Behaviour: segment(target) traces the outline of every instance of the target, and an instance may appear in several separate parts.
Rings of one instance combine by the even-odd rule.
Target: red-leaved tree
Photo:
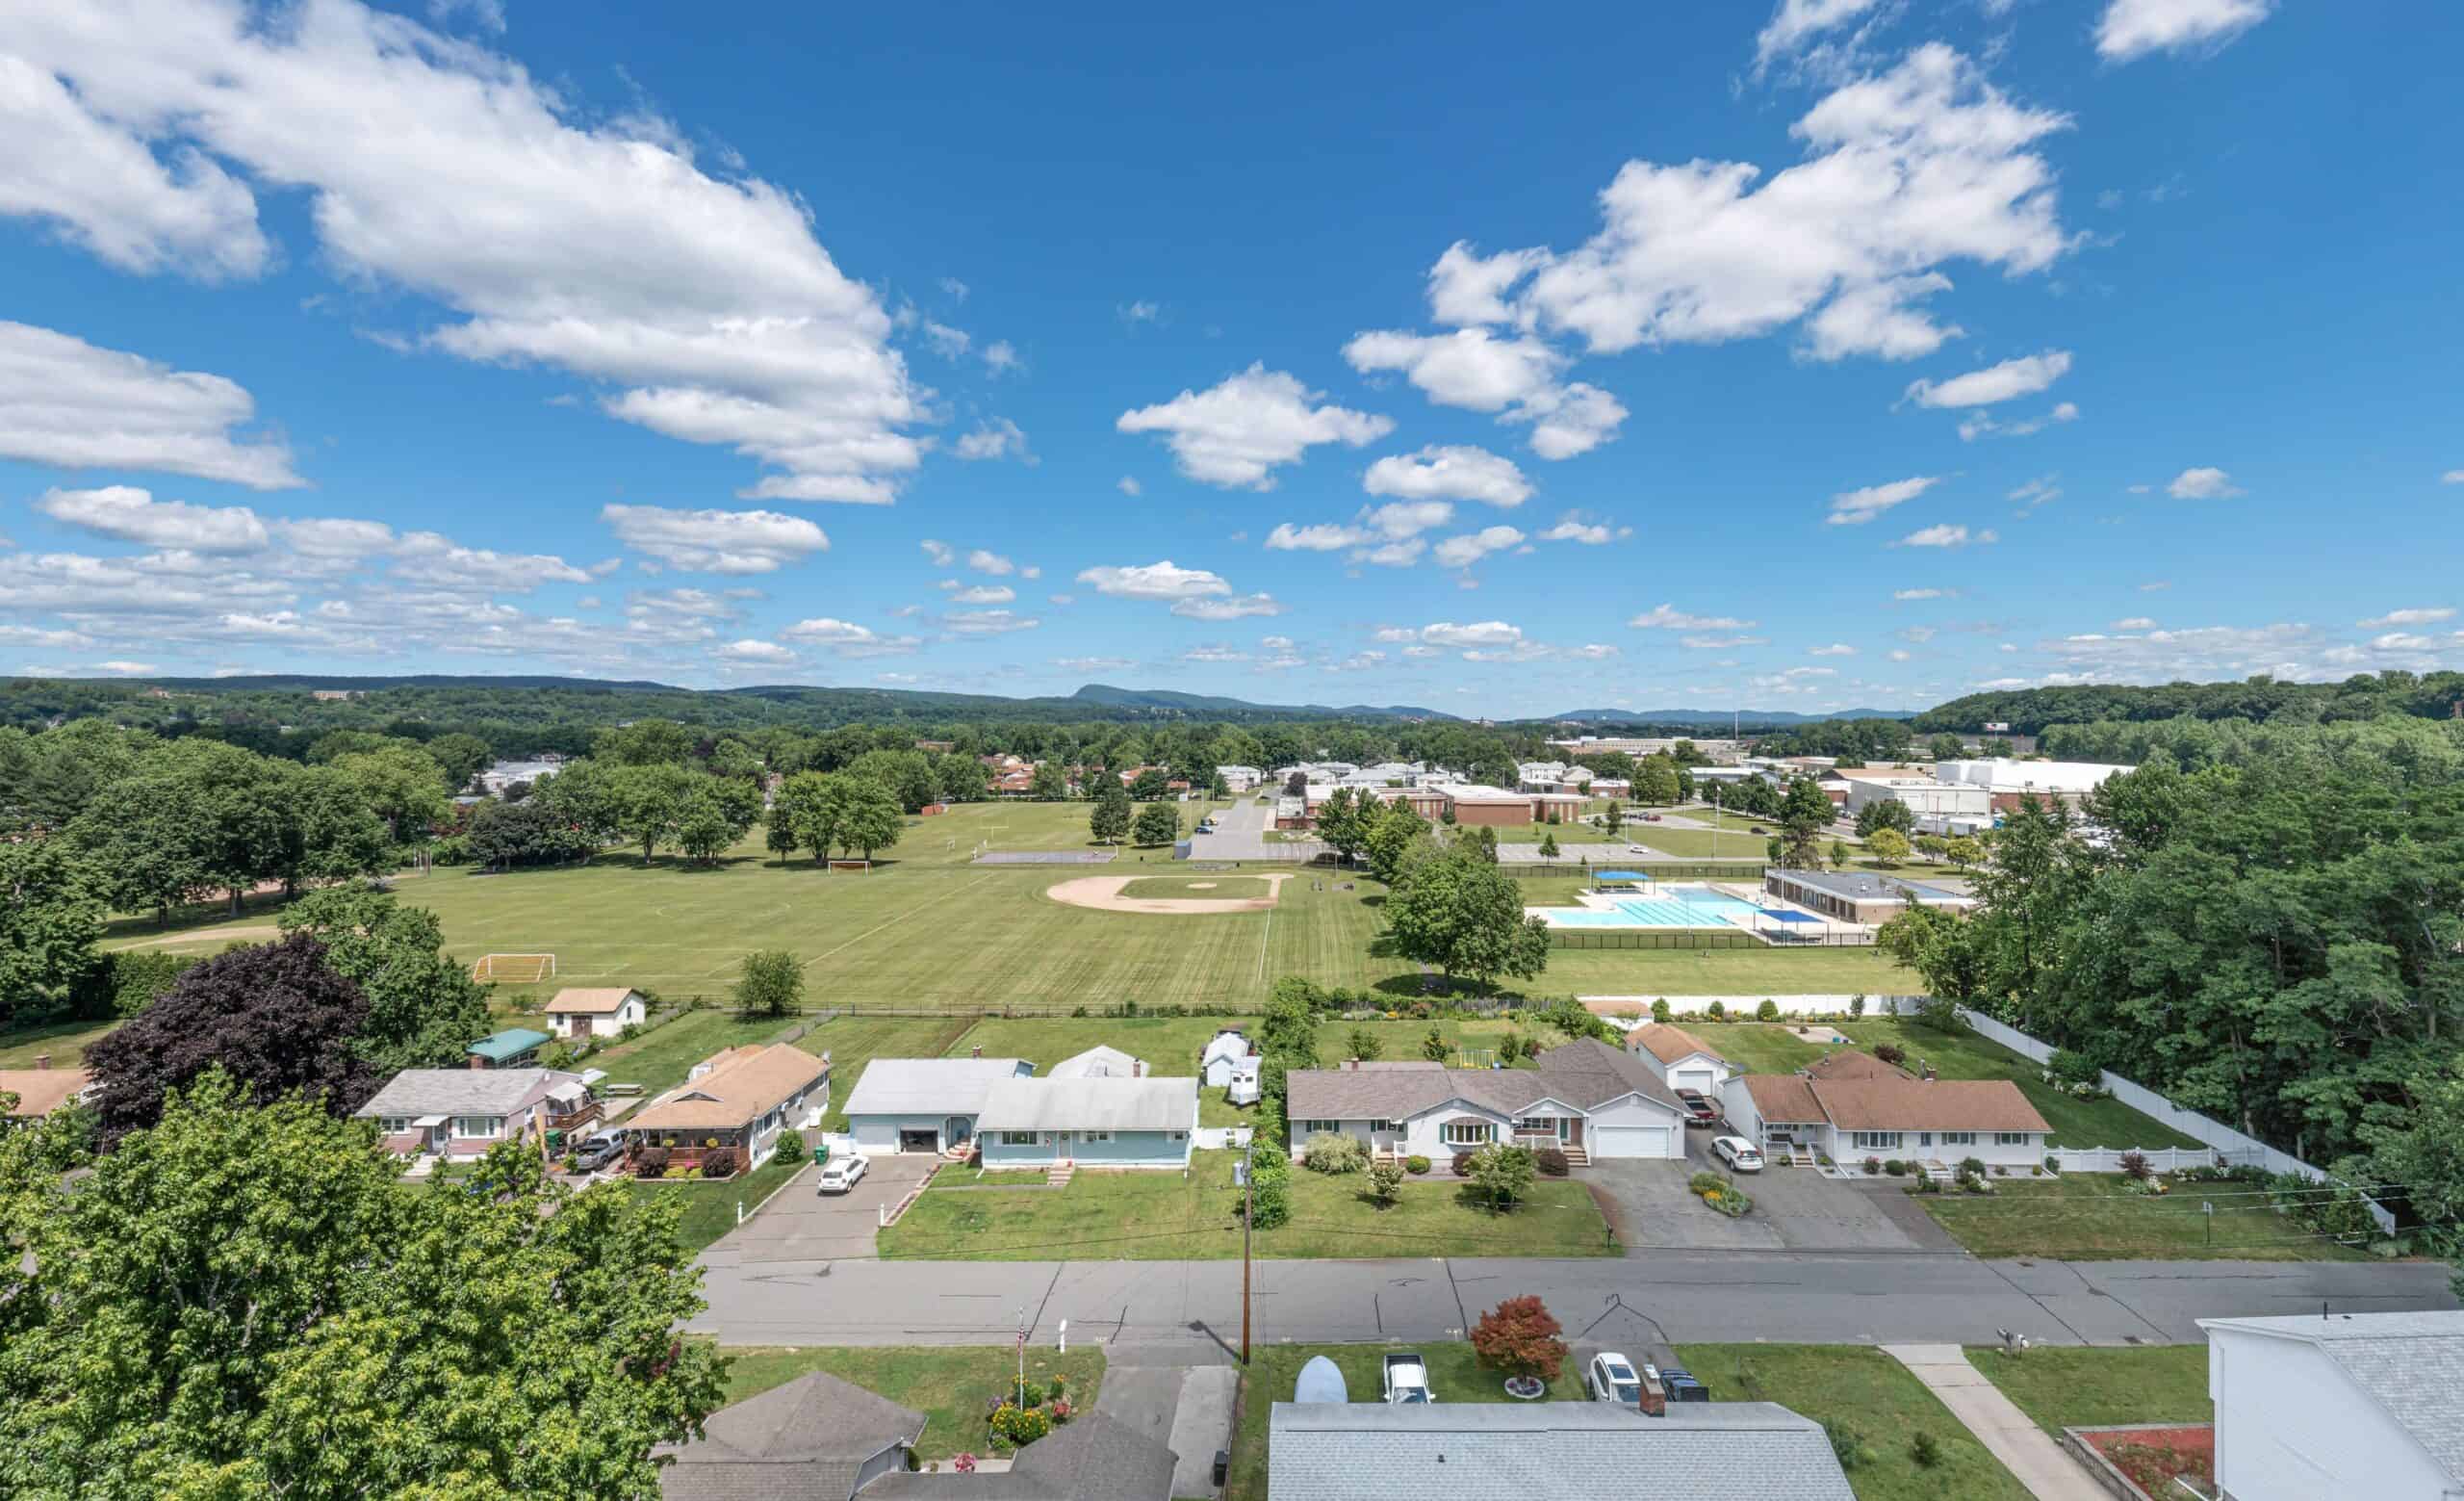
[[[1556,1377],[1563,1369],[1569,1349],[1561,1338],[1562,1325],[1547,1310],[1540,1297],[1527,1295],[1504,1300],[1477,1321],[1471,1337],[1480,1363],[1510,1375],[1530,1376],[1546,1381]]]

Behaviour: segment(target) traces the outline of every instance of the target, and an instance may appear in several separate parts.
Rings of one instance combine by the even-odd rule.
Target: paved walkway
[[[2039,1501],[2106,1501],[2107,1493],[2047,1435],[1966,1359],[1959,1345],[1886,1344],[1882,1349],[1907,1366]]]

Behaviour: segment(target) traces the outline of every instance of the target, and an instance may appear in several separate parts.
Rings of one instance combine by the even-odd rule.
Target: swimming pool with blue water
[[[1667,887],[1649,896],[1616,897],[1608,908],[1552,909],[1548,917],[1553,925],[1572,927],[1632,927],[1689,928],[1726,927],[1740,921],[1750,927],[1754,919],[1763,911],[1752,903],[1705,887]]]

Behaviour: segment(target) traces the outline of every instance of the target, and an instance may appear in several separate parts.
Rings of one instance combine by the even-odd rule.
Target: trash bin
[[[817,1144],[812,1150],[812,1162],[816,1165],[826,1165],[829,1157],[829,1146],[826,1140]]]
[[[1212,1468],[1212,1482],[1219,1488],[1226,1485],[1228,1477],[1229,1454],[1228,1450],[1218,1450],[1215,1454]]]

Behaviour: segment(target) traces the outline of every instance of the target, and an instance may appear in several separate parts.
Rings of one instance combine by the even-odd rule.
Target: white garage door
[[[1714,1072],[1709,1070],[1686,1070],[1676,1073],[1673,1081],[1673,1088],[1692,1089],[1707,1095],[1712,1093],[1715,1087]]]
[[[1666,1126],[1614,1126],[1597,1125],[1591,1129],[1590,1155],[1596,1159],[1624,1158],[1669,1158],[1677,1155],[1674,1146],[1674,1127]]]

